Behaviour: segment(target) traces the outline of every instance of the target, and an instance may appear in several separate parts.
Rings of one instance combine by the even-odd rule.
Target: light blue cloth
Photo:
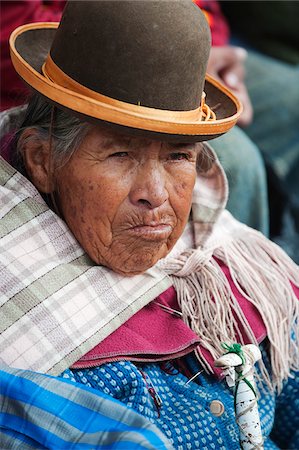
[[[172,448],[170,443],[156,427],[147,419],[106,394],[79,384],[74,384],[65,380],[29,371],[13,369],[0,365],[0,396],[1,400],[0,421],[0,448],[7,450],[18,449],[27,450],[31,449],[70,450],[157,450],[168,450]]]
[[[262,153],[273,166],[278,174],[286,183],[294,199],[299,203],[299,96],[299,66],[291,65],[249,49],[246,64],[246,83],[254,108],[254,119],[251,125],[245,129],[246,133],[257,145]]]

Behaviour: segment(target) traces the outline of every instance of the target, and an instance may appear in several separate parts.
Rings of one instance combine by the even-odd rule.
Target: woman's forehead
[[[126,134],[121,134],[110,130],[106,130],[102,128],[98,127],[94,127],[92,131],[98,139],[102,149],[107,150],[116,146],[120,146],[132,149],[145,149],[154,145],[163,148],[171,148],[176,149],[190,147],[198,149],[202,148],[201,147],[201,143],[177,143],[161,141],[137,136],[133,136]]]

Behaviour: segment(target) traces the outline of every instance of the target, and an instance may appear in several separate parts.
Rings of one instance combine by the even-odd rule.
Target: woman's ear
[[[31,181],[40,192],[45,193],[52,193],[54,190],[54,186],[53,167],[52,158],[49,140],[42,140],[39,136],[37,130],[33,128],[30,128],[25,130],[20,138],[20,143],[25,167]]]

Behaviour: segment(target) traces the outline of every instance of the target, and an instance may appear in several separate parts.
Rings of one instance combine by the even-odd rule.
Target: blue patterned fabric
[[[0,366],[0,396],[1,400],[0,421],[0,449],[14,449],[87,450],[140,450],[169,450],[170,443],[151,422],[116,400],[97,390],[91,389],[78,383],[74,385],[68,381],[29,371],[12,369]]]
[[[220,450],[239,450],[238,429],[234,417],[233,395],[226,386],[224,382],[218,382],[211,376],[202,373],[197,379],[197,383],[193,382],[186,384],[188,380],[184,375],[175,370],[169,363],[170,373],[161,368],[159,364],[153,363],[137,366],[130,362],[117,362],[90,369],[65,371],[62,376],[99,390],[121,401],[126,405],[138,412],[155,424],[166,436],[177,450],[213,449]],[[259,401],[259,407],[263,434],[265,438],[265,449],[272,450],[280,448],[299,449],[299,438],[298,434],[299,426],[298,389],[299,377],[288,382],[279,399],[264,386],[260,386],[261,397]],[[210,410],[210,405],[213,400],[220,400],[226,409],[221,417],[215,417]],[[158,408],[150,391],[152,387],[162,400],[162,406]],[[194,373],[199,370],[197,363],[190,355],[187,362]],[[275,408],[277,404],[277,415],[275,423],[275,430],[273,434],[280,447],[275,444],[270,435],[274,422]],[[287,404],[289,409],[284,409]],[[286,410],[289,414],[286,418]]]

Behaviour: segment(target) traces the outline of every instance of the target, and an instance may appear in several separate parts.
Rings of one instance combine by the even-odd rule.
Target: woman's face
[[[114,271],[126,275],[133,275],[142,273],[168,254],[182,233],[190,213],[192,192],[196,177],[196,157],[200,147],[193,144],[170,144],[138,138],[121,136],[93,128],[69,161],[57,171],[56,186],[62,215],[72,232],[93,261],[110,268]]]

